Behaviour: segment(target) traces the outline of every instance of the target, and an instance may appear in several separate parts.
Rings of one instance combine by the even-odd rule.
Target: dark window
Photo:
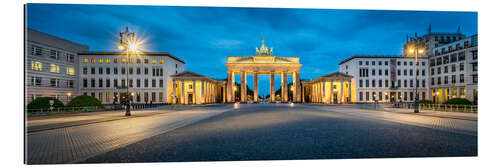
[[[142,80],[138,79],[136,81],[136,87],[139,87],[137,88],[141,87],[141,81]]]
[[[126,74],[126,70],[125,67],[122,67],[121,69],[121,73],[122,75]]]
[[[372,87],[376,87],[375,80],[372,80]]]
[[[460,71],[464,71],[464,63],[460,63]]]
[[[363,87],[363,80],[359,80],[359,86],[360,88]]]
[[[118,74],[118,68],[115,67],[114,70],[114,74]]]
[[[83,67],[82,73],[85,74],[89,73],[88,72],[88,71],[87,67]]]
[[[106,87],[108,87],[109,89],[110,85],[110,79],[106,79]]]
[[[103,68],[101,67],[100,66],[98,70],[99,74],[103,74]]]
[[[95,68],[93,67],[91,67],[91,74],[95,74]]]
[[[98,81],[98,85],[101,89],[103,86],[103,81],[100,77]]]
[[[106,74],[110,74],[110,68],[108,66],[106,69]]]
[[[83,81],[83,87],[86,87],[84,88],[88,87],[88,82],[86,78],[84,78]]]

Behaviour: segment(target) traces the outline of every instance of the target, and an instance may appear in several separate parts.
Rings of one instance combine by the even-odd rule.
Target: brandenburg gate
[[[270,102],[275,102],[275,75],[281,75],[281,102],[287,102],[289,98],[288,95],[288,75],[292,75],[293,79],[292,93],[294,102],[301,102],[300,69],[302,65],[299,61],[299,57],[275,57],[273,54],[273,48],[268,49],[268,48],[264,43],[264,39],[262,39],[262,44],[260,48],[256,47],[256,54],[251,57],[229,57],[226,64],[227,70],[227,84],[226,88],[227,96],[226,95],[227,102],[235,102],[235,75],[241,75],[241,102],[247,102],[247,75],[253,75],[254,89],[253,101],[258,101],[258,75],[270,75]]]

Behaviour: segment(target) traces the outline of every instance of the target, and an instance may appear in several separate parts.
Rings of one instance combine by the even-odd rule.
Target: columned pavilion
[[[352,93],[354,91],[353,86],[351,83],[352,76],[339,72],[329,74],[325,75],[310,81],[302,81],[302,89],[303,95],[302,102],[307,103],[316,103],[335,104],[354,103]]]
[[[268,48],[264,43],[264,39],[262,39],[262,44],[260,48],[256,48],[256,54],[251,57],[228,57],[228,60],[226,64],[227,70],[227,81],[226,85],[227,94],[226,98],[228,102],[235,102],[235,75],[241,75],[241,102],[248,102],[246,89],[247,85],[247,75],[253,75],[254,89],[253,101],[258,101],[258,75],[270,75],[270,102],[275,102],[275,75],[281,75],[281,98],[282,102],[288,102],[288,90],[287,83],[288,75],[292,75],[293,79],[293,84],[292,89],[294,102],[300,102],[301,97],[300,74],[300,68],[302,65],[299,61],[300,57],[275,57],[273,54],[273,48],[268,49]]]
[[[176,104],[198,104],[221,103],[225,103],[224,97],[225,93],[224,88],[225,90],[226,81],[218,81],[202,75],[189,71],[185,71],[171,76],[173,80],[172,89],[172,99],[171,103]]]

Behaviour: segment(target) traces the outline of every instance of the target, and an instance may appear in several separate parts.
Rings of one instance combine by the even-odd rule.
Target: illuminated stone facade
[[[221,103],[225,103],[224,97],[225,95],[225,85],[226,81],[218,81],[202,75],[189,71],[185,71],[178,74],[172,75],[171,76],[174,84],[169,89],[173,90],[171,95],[173,100],[168,103],[179,104],[198,104]]]

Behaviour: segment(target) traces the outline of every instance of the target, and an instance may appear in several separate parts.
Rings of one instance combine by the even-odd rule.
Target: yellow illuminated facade
[[[311,81],[302,81],[302,87],[304,94],[304,102],[321,103],[330,104],[334,104],[355,103],[355,92],[355,85],[351,81],[353,77],[340,72],[336,72],[334,73],[328,74],[318,78]]]
[[[169,94],[171,94],[172,98],[169,98],[169,103],[176,104],[198,104],[221,103],[225,103],[223,96],[224,96],[225,81],[217,81],[208,77],[189,71],[185,71],[178,74],[172,75],[173,83],[171,87],[169,87]]]

